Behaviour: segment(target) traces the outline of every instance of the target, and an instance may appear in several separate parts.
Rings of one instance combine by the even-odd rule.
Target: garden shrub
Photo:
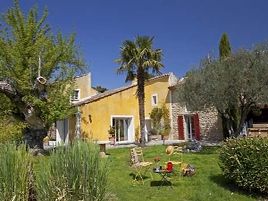
[[[228,139],[224,144],[221,150],[219,158],[220,158],[220,165],[226,178],[227,178],[233,181],[239,186],[247,190],[254,191],[264,192],[268,193],[268,138],[240,138],[235,139]]]
[[[76,200],[93,201],[105,200],[107,189],[107,160],[105,159],[101,160],[99,154],[99,149],[95,144],[79,141],[75,141],[72,145],[64,147],[59,147],[49,156],[48,160],[40,160],[40,166],[36,172],[36,187],[38,200],[46,201],[57,200],[72,201]]]
[[[14,120],[12,120],[4,116],[1,116],[0,121],[0,143],[8,143],[16,141],[22,141],[23,135],[23,129],[26,127],[24,123],[18,122]]]
[[[2,201],[28,201],[29,191],[29,173],[31,161],[31,156],[27,153],[25,145],[17,146],[14,144],[0,144],[0,196]]]

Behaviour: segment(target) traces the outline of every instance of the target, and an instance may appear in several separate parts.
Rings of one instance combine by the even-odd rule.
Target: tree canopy
[[[74,75],[80,71],[84,65],[79,55],[78,50],[74,42],[74,34],[69,37],[64,37],[61,33],[53,34],[48,24],[45,23],[47,16],[47,10],[44,11],[41,17],[39,17],[37,7],[30,9],[27,15],[23,13],[19,5],[18,1],[14,1],[14,6],[3,14],[0,30],[0,97],[5,103],[4,109],[5,113],[14,117],[27,124],[28,129],[47,129],[54,121],[64,118],[69,115],[71,111],[70,98]]]
[[[219,49],[219,55],[221,59],[225,58],[231,55],[231,48],[230,43],[228,37],[226,33],[223,33],[223,34],[220,40]]]
[[[188,76],[185,80],[184,84],[181,85],[181,99],[187,106],[189,108],[193,110],[201,110],[210,107],[215,107],[219,113],[229,119],[234,118],[228,111],[230,104],[237,108],[238,116],[238,130],[231,135],[238,135],[242,128],[246,118],[251,109],[257,105],[267,103],[268,97],[268,44],[262,44],[250,50],[242,49],[223,60],[219,59],[205,60],[202,61],[199,68],[191,70],[188,74]]]

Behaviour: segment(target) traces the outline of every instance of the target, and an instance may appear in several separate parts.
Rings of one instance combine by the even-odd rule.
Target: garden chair
[[[178,169],[182,168],[180,167],[182,163],[182,151],[183,153],[182,147],[176,146],[168,146],[166,149],[166,153],[169,157],[169,159],[166,163],[170,162],[175,166],[179,166]],[[176,171],[173,172],[176,173]]]
[[[130,149],[131,166],[135,171],[134,183],[135,181],[136,183],[139,179],[144,185],[143,175],[145,175],[147,171],[148,171],[152,164],[152,162],[148,162],[144,161],[143,153],[142,148],[138,147],[137,147]],[[150,171],[150,175],[152,179],[152,175]]]

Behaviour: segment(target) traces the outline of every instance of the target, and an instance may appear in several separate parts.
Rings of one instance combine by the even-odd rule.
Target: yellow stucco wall
[[[97,94],[96,90],[94,90],[91,86],[91,73],[89,73],[75,78],[75,85],[74,89],[79,89],[80,91],[80,99],[86,98],[86,97]],[[73,140],[75,137],[75,130],[76,118],[74,114],[73,116],[69,117],[69,136],[70,140]]]
[[[80,91],[80,99],[93,95],[97,93],[96,90],[92,89],[91,82],[91,75],[89,72],[88,74],[78,77],[75,79],[75,89],[79,89]]]
[[[83,105],[80,107],[82,114],[82,123],[81,121],[82,134],[86,137],[95,140],[108,140],[108,130],[112,120],[112,115],[132,117],[133,121],[133,127],[131,132],[134,132],[134,137],[130,141],[135,141],[135,130],[139,125],[138,104],[138,100],[136,97],[136,86],[132,87],[128,89],[111,95]],[[158,99],[158,107],[161,107],[163,103],[166,103],[167,108],[169,108],[168,81],[168,76],[164,76],[157,79],[154,79],[147,83],[145,87],[145,117],[149,118],[149,114],[153,108],[152,103],[152,95],[157,93]]]

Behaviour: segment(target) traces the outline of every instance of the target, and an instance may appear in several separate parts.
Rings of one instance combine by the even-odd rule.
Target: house
[[[81,125],[81,133],[83,137],[100,141],[108,141],[108,130],[111,125],[115,128],[115,140],[117,144],[132,143],[139,140],[139,115],[138,100],[136,96],[137,85],[134,81],[131,85],[107,91],[103,93],[87,97],[73,103],[81,113],[81,121],[77,124]],[[217,112],[212,109],[200,112],[189,112],[186,107],[180,104],[178,100],[179,86],[180,82],[172,72],[158,76],[154,77],[148,80],[145,85],[145,137],[147,141],[149,133],[152,127],[151,124],[150,113],[154,107],[160,107],[164,104],[169,111],[171,125],[171,130],[168,137],[172,140],[179,140],[183,141],[193,139],[218,140],[222,138],[220,122]]]
[[[79,107],[81,112],[81,128],[83,136],[90,139],[102,141],[108,140],[108,132],[109,126],[113,126],[116,130],[115,137],[116,143],[133,143],[139,139],[139,117],[138,100],[136,96],[137,83],[133,82],[131,85],[108,91],[82,100],[75,103],[74,105]],[[172,74],[164,74],[153,78],[146,82],[145,87],[145,105],[146,137],[148,140],[148,133],[151,127],[150,113],[154,107],[160,107],[163,103],[170,109],[170,101],[169,86],[173,85],[172,80],[176,77]]]
[[[60,144],[68,144],[69,142],[70,141],[74,139],[76,135],[79,135],[80,128],[79,127],[78,121],[79,117],[79,111],[74,115],[72,116],[67,119],[60,120],[55,123],[51,128],[49,132],[50,139],[49,144],[50,145],[54,146]],[[97,91],[92,88],[91,83],[91,73],[90,73],[79,76],[75,76],[75,88],[73,94],[71,98],[71,103],[75,103],[87,97],[90,97],[97,94]]]

